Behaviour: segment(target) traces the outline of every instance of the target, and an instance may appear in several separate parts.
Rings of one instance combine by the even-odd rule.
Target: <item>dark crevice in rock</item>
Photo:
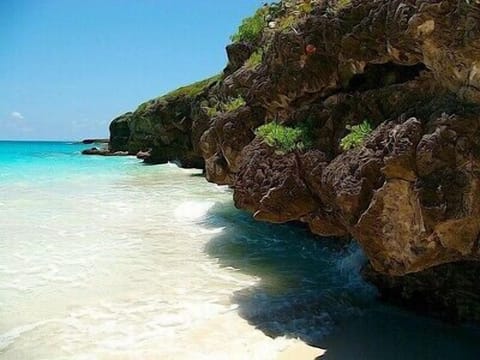
[[[416,78],[424,71],[427,69],[425,65],[420,63],[412,66],[398,65],[390,62],[383,64],[368,64],[365,68],[364,72],[353,76],[348,83],[348,85],[345,90],[348,91],[365,91],[378,88],[407,82]]]
[[[480,251],[480,231],[477,237],[476,242],[474,244],[472,252],[474,254],[478,254]]]

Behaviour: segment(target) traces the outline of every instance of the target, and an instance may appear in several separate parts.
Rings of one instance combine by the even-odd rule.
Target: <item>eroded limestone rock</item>
[[[480,260],[480,3],[476,1],[441,0],[354,0],[342,8],[331,11],[333,1],[312,0],[314,7],[310,14],[300,14],[294,25],[282,30],[279,26],[267,28],[257,44],[232,44],[228,49],[230,62],[220,83],[207,87],[195,96],[179,96],[151,101],[143,108],[112,123],[111,146],[135,152],[151,148],[150,156],[152,163],[178,159],[193,166],[205,166],[208,181],[233,186],[236,206],[251,211],[256,219],[274,222],[297,220],[307,223],[315,234],[341,237],[351,236],[361,244],[375,270],[389,276],[398,276],[423,271],[444,264]],[[272,120],[290,126],[309,123],[312,140],[311,149],[282,153],[262,142],[255,134],[256,127]],[[348,133],[347,126],[359,124],[366,120],[376,129],[360,147],[346,151],[340,148],[341,139]],[[230,97],[242,95],[247,104],[239,109],[208,115],[207,108]],[[243,62],[260,47],[262,51],[262,62],[255,66],[242,66]],[[268,20],[280,23],[272,14]]]

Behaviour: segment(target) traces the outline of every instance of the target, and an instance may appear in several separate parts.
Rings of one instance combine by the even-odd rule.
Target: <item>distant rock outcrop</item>
[[[92,148],[83,150],[82,153],[84,155],[90,155],[111,156],[126,156],[130,154],[126,151],[112,151],[108,149],[104,148],[98,148],[94,147]]]
[[[86,144],[96,144],[96,143],[100,144],[104,144],[109,143],[109,139],[85,139],[81,141],[83,142],[81,143]]]

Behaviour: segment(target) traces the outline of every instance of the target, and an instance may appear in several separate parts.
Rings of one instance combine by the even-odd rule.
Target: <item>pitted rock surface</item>
[[[312,0],[313,12],[299,16],[294,26],[287,29],[265,27],[263,35],[255,44],[239,43],[228,46],[229,63],[221,79],[194,96],[182,96],[149,102],[145,107],[114,121],[111,127],[111,146],[116,150],[151,150],[149,161],[159,163],[177,159],[186,166],[205,166],[207,181],[233,186],[235,205],[251,212],[259,220],[277,222],[297,220],[307,223],[313,233],[326,236],[352,237],[360,243],[375,270],[384,274],[397,276],[422,271],[448,262],[480,261],[480,2],[452,0],[355,0],[334,12],[330,10],[335,0]],[[271,120],[290,127],[308,123],[312,137],[312,145],[308,150],[283,153],[269,146],[256,136],[256,128]],[[347,126],[359,124],[367,119],[375,129],[361,146],[345,151],[340,146],[341,139],[348,134]],[[243,96],[246,106],[208,116],[207,108],[236,96]],[[242,64],[259,47],[263,52],[261,64],[251,67]]]

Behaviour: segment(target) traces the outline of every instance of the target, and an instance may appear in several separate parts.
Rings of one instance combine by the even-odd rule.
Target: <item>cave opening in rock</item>
[[[427,69],[425,65],[421,63],[409,66],[395,64],[390,62],[383,64],[368,64],[363,73],[353,76],[348,83],[347,90],[352,91],[363,91],[406,82],[414,79],[419,76],[421,72]]]

